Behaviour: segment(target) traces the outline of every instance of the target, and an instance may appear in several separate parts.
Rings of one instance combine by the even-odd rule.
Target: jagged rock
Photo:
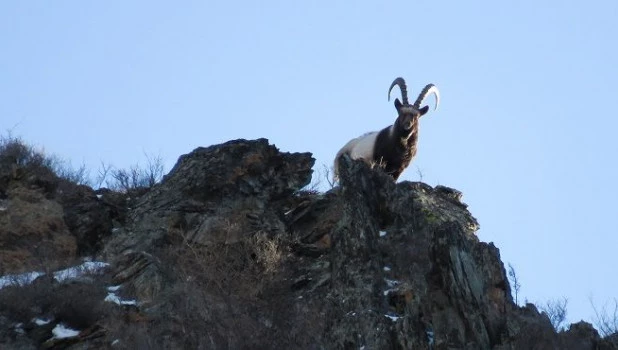
[[[179,158],[178,162],[162,182],[140,198],[130,216],[126,235],[118,235],[107,246],[107,252],[113,254],[129,249],[137,251],[148,251],[152,246],[175,240],[175,235],[181,235],[183,240],[203,244],[218,242],[235,242],[246,232],[262,229],[284,232],[286,228],[267,205],[271,201],[285,198],[310,182],[314,160],[309,153],[281,153],[264,138],[255,141],[237,140],[205,148],[201,147]],[[275,220],[263,220],[270,217]],[[262,227],[269,224],[273,227]]]
[[[91,188],[74,184],[59,178],[44,166],[35,170],[13,166],[17,175],[10,177],[1,171],[4,181],[0,189],[3,198],[0,204],[0,272],[7,273],[39,269],[53,269],[74,261],[76,257],[93,254],[101,248],[102,239],[111,232],[111,213],[98,199]]]
[[[119,346],[123,348],[292,349],[618,349],[615,341],[604,339],[587,323],[573,324],[568,331],[556,333],[547,317],[530,304],[522,308],[514,304],[498,248],[477,238],[479,225],[462,201],[462,192],[443,186],[432,187],[420,182],[394,182],[392,178],[362,162],[343,157],[339,163],[340,186],[324,194],[298,191],[309,182],[314,159],[307,153],[281,153],[265,139],[252,141],[238,140],[196,150],[182,157],[162,182],[143,195],[120,196],[106,191],[101,193],[106,216],[86,188],[79,194],[74,214],[78,220],[84,214],[113,220],[116,228],[100,251],[100,257],[112,263],[111,285],[121,285],[122,294],[137,299],[137,304],[116,308],[107,318],[91,326],[96,336],[80,338],[71,348]],[[88,242],[88,247],[97,247],[98,238]]]
[[[169,279],[165,277],[164,273],[160,266],[161,263],[153,256],[145,252],[127,252],[118,257],[113,264],[115,271],[113,270],[111,284],[117,286],[125,284],[128,290],[127,293],[131,294],[143,304],[151,303],[161,292],[165,287],[169,287]]]
[[[602,343],[605,348],[608,349],[618,348],[618,332],[615,332],[615,333],[608,335],[602,339]]]
[[[210,339],[212,348],[247,347],[287,348],[446,349],[514,349],[545,345],[549,348],[568,348],[571,344],[590,349],[600,343],[596,333],[571,330],[558,336],[545,316],[513,304],[508,281],[497,247],[479,241],[475,233],[479,226],[462,201],[460,191],[441,186],[434,188],[422,183],[403,182],[396,185],[386,174],[371,169],[363,162],[342,159],[340,172],[341,186],[323,195],[291,196],[307,182],[312,161],[308,154],[280,154],[264,140],[252,141],[240,140],[197,150],[183,157],[161,184],[140,199],[140,203],[130,216],[130,239],[114,243],[113,248],[153,251],[162,244],[235,245],[260,230],[287,243],[292,251],[260,290],[261,295],[248,299],[221,275],[220,287],[230,290],[224,296],[211,287],[200,292],[210,306],[201,321],[213,326],[204,337]],[[229,340],[244,337],[237,327],[257,330],[262,336],[250,343]],[[239,321],[227,320],[224,310],[244,317]],[[157,282],[160,297],[173,283],[169,284]],[[174,312],[162,304],[152,309],[156,313]],[[148,275],[154,281],[166,280],[151,271]],[[137,277],[142,288],[148,279]],[[158,296],[150,295],[155,305]]]
[[[78,247],[79,255],[90,255],[97,252],[101,248],[104,238],[111,234],[112,226],[112,215],[109,210],[97,197],[94,191],[91,187],[69,184],[64,181],[64,185],[60,186],[58,198],[64,209],[64,220],[71,233],[76,237]]]

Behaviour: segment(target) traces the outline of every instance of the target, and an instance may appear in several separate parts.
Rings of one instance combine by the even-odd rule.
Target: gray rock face
[[[479,226],[454,191],[443,187],[434,189],[424,184],[404,182],[396,185],[382,172],[369,170],[363,163],[344,159],[340,170],[341,182],[340,199],[344,208],[340,229],[334,232],[332,254],[332,288],[338,290],[339,300],[335,301],[330,316],[340,322],[332,339],[342,347],[395,348],[490,348],[499,343],[507,307],[511,303],[509,287],[495,247],[479,242],[474,233]]]
[[[112,228],[112,216],[109,209],[105,204],[98,200],[93,190],[87,186],[64,186],[60,185],[61,192],[59,196],[59,201],[62,205],[64,210],[64,220],[70,231],[77,239],[79,255],[90,255],[95,253],[102,248],[102,243],[104,238],[110,235]]]
[[[113,256],[120,252],[131,250],[150,251],[154,246],[175,240],[174,236],[180,233],[186,242],[205,244],[222,241],[229,242],[237,241],[241,235],[249,232],[256,221],[278,215],[267,204],[290,196],[310,182],[314,160],[309,153],[281,153],[264,138],[255,141],[237,140],[205,148],[198,148],[189,154],[183,155],[163,181],[137,200],[132,208],[124,234],[119,234],[106,247],[106,253]],[[276,219],[269,223],[284,232],[283,226]]]
[[[388,175],[345,157],[340,160],[340,186],[322,195],[299,190],[309,183],[314,161],[309,153],[282,153],[262,138],[254,141],[238,140],[196,150],[182,157],[162,182],[143,195],[114,202],[117,219],[115,232],[103,239],[99,258],[111,262],[110,284],[119,285],[124,297],[137,299],[137,305],[123,305],[90,327],[96,335],[77,340],[70,348],[107,346],[117,339],[123,348],[297,349],[618,349],[616,343],[603,338],[587,323],[573,324],[567,332],[555,333],[547,317],[531,305],[519,307],[513,303],[510,287],[496,246],[479,241],[475,233],[479,225],[461,200],[461,192],[445,187],[408,182],[394,183]]]

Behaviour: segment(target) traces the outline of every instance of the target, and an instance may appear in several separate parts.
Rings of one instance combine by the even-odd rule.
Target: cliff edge
[[[6,172],[0,179],[0,271],[17,282],[0,285],[0,348],[82,348],[307,349],[618,349],[617,342],[602,338],[591,325],[582,321],[557,334],[547,317],[530,304],[521,308],[514,303],[498,248],[477,238],[478,224],[456,189],[406,181],[398,183],[361,162],[342,157],[340,164],[340,185],[325,193],[301,190],[310,182],[314,160],[309,153],[284,153],[264,139],[232,141],[196,150],[180,157],[173,169],[154,187],[126,193],[92,189],[54,180],[38,181]],[[102,269],[64,280],[52,271],[86,256],[101,263]],[[15,275],[41,268],[42,241],[45,241],[45,270],[31,283],[22,283]],[[78,332],[65,338],[55,334],[59,324]]]

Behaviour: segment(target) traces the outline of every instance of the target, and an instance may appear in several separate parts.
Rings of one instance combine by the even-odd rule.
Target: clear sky
[[[499,247],[503,261],[513,263],[522,283],[521,298],[537,302],[567,296],[569,321],[592,320],[591,295],[599,305],[618,296],[617,260],[618,246],[616,167],[618,117],[613,105],[618,97],[618,2],[614,0],[568,1],[296,1],[4,1],[0,3],[0,127],[77,164],[85,164],[95,172],[101,161],[123,167],[145,161],[144,152],[162,155],[168,171],[179,156],[196,148],[239,138],[267,138],[284,152],[313,152],[318,169],[330,164],[341,145],[364,132],[381,129],[394,121],[396,113],[386,91],[396,76],[405,77],[412,97],[430,81],[439,87],[442,97],[440,109],[421,119],[418,157],[399,180],[419,180],[418,168],[429,185],[441,184],[459,189],[482,226],[478,237]]]

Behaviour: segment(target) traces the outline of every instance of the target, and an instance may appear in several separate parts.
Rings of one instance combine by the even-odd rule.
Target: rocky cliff
[[[340,185],[324,194],[301,190],[310,182],[314,160],[309,153],[283,153],[263,139],[251,141],[239,140],[199,149],[180,157],[174,168],[155,187],[124,193],[93,189],[60,181],[15,176],[15,171],[0,172],[0,270],[4,275],[44,269],[46,273],[30,284],[17,281],[0,289],[0,348],[14,348],[293,349],[618,349],[617,343],[600,337],[589,323],[572,324],[568,331],[556,333],[546,315],[540,314],[533,305],[515,306],[498,249],[493,244],[480,242],[474,232],[480,227],[461,200],[462,194],[455,189],[416,182],[394,183],[391,178],[359,162],[343,157],[340,166]],[[76,278],[59,279],[52,272],[85,255],[107,264],[103,271],[80,274]],[[59,324],[78,331],[67,337],[56,336]]]

